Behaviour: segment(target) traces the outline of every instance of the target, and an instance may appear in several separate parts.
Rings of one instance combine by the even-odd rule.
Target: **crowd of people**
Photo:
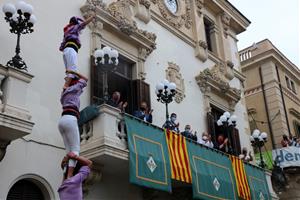
[[[288,136],[284,134],[282,137],[281,143],[282,147],[286,147],[291,146],[300,147],[300,137],[292,136],[291,134],[288,138]]]

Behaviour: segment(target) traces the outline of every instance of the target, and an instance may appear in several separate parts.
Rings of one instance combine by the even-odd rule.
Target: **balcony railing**
[[[125,128],[124,116],[119,109],[113,107],[105,104],[99,106],[100,115],[93,120],[83,125],[82,129],[81,138],[81,154],[93,160],[96,166],[109,171],[113,172],[115,174],[118,170],[118,173],[128,173],[128,167],[129,151],[127,145],[126,131]],[[266,177],[272,199],[277,199],[277,197],[273,190],[270,178],[271,174],[267,172]],[[204,148],[200,144],[198,148]],[[217,150],[212,150],[217,154]]]

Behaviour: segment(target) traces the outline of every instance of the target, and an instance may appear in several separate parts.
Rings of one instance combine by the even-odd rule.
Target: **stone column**
[[[191,14],[192,12],[193,19],[195,22],[193,28],[194,36],[196,41],[195,52],[195,56],[201,60],[203,62],[205,62],[207,60],[208,56],[208,52],[205,34],[204,20],[203,16],[204,0],[194,0],[195,4],[193,4]]]

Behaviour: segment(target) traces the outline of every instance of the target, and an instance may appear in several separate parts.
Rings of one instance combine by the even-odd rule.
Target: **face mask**
[[[185,129],[185,131],[189,132],[190,131],[189,127],[188,129]]]
[[[171,117],[171,121],[175,122],[176,121],[176,117]]]
[[[203,136],[202,138],[203,140],[207,140],[209,138],[207,136]]]
[[[147,110],[143,107],[139,108],[142,110],[140,111],[144,111]]]

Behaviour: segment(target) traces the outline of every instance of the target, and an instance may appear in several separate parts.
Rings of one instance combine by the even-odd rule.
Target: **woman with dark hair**
[[[61,200],[82,200],[83,195],[82,192],[82,183],[88,176],[90,172],[92,165],[92,161],[81,156],[79,156],[71,152],[66,155],[62,161],[61,165],[62,169],[67,168],[68,168],[68,160],[71,159],[77,160],[77,163],[75,168],[71,177],[68,177],[68,175],[66,171],[64,174],[64,178],[62,184],[59,188],[58,190],[59,196]]]

